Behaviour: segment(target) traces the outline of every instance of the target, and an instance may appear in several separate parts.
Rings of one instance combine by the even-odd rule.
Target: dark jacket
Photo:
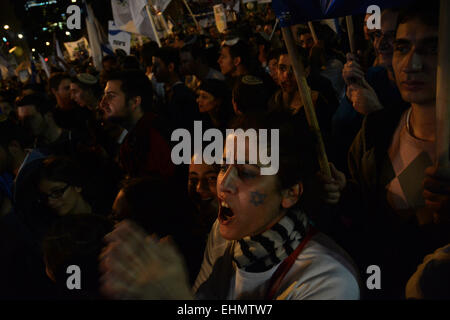
[[[341,202],[341,214],[348,223],[348,228],[341,240],[346,243],[343,244],[357,262],[364,277],[369,277],[364,273],[369,265],[377,265],[381,268],[382,290],[374,290],[365,293],[367,298],[403,298],[406,283],[423,259],[425,255],[450,242],[450,225],[419,225],[416,218],[415,211],[406,218],[402,217],[390,207],[387,201],[386,186],[391,182],[395,175],[388,153],[394,133],[399,123],[403,110],[399,108],[387,108],[368,115],[364,120],[362,126],[349,151],[348,161],[350,177]]]
[[[119,161],[126,174],[130,177],[140,177],[155,174],[165,178],[169,178],[173,176],[175,168],[171,158],[171,150],[169,144],[163,135],[158,125],[158,120],[155,114],[147,111],[130,132],[129,132],[121,146],[120,150]]]

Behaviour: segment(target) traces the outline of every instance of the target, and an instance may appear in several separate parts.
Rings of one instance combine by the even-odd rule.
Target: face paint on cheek
[[[257,191],[253,191],[249,193],[251,197],[250,201],[253,205],[257,207],[261,205],[264,201],[267,196],[266,194],[261,193]]]

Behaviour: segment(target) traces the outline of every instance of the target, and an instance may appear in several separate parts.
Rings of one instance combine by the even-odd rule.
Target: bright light
[[[9,25],[4,25],[4,29],[7,30],[9,29]]]
[[[76,3],[76,0],[72,0],[72,3]]]
[[[32,52],[35,52],[36,51],[35,48],[32,48]]]
[[[21,39],[23,38],[23,35],[22,34],[18,34],[18,38]]]
[[[3,41],[6,42],[7,42],[7,41],[6,37],[3,37]]]
[[[45,27],[43,27],[42,30],[45,31],[48,29]]]
[[[46,42],[46,46],[50,46],[50,42]]]
[[[68,36],[70,36],[72,34],[68,31],[67,31],[64,33]]]

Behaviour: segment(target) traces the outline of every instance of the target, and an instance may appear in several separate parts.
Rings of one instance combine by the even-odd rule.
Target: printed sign
[[[113,50],[120,49],[124,50],[128,56],[130,53],[131,34],[118,28],[115,24],[114,21],[109,21],[108,27],[109,25],[108,38],[109,42],[113,49]]]

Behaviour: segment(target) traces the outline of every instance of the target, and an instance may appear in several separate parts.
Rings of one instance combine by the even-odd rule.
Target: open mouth
[[[234,217],[234,213],[233,212],[229,206],[225,201],[221,200],[220,202],[219,209],[218,217],[221,224],[227,224],[231,222]]]

